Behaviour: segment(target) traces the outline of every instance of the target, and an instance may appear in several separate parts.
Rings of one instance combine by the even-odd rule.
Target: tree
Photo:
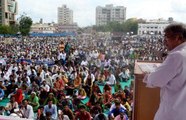
[[[32,19],[30,17],[22,15],[19,22],[19,29],[21,33],[22,36],[26,36],[30,34],[29,33],[31,28],[32,23]]]
[[[124,32],[134,32],[132,33],[137,34],[138,24],[138,20],[134,18],[129,18],[131,19],[127,19],[124,24]]]
[[[17,34],[19,31],[19,25],[17,24],[13,24],[15,25],[10,25],[11,33],[12,34]]]
[[[134,18],[129,18],[131,19],[128,19],[124,22],[122,24],[118,22],[117,23],[116,21],[110,22],[106,25],[97,26],[93,26],[93,29],[99,32],[99,31],[106,32],[134,32],[132,33],[137,34],[138,24],[138,20]]]
[[[10,34],[10,30],[11,31],[9,26],[5,25],[1,25],[0,28],[0,34]]]
[[[6,38],[6,35],[10,36],[8,35],[13,35],[17,34],[17,33],[19,29],[18,25],[9,25],[11,26],[5,25],[0,25],[0,34],[3,34]]]

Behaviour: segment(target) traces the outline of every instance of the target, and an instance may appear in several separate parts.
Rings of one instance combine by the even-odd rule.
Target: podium
[[[145,75],[145,72],[150,72],[154,70],[154,69],[160,65],[160,62],[155,62],[157,63],[152,62],[148,62],[142,61],[141,62],[137,61],[136,63],[135,61],[134,76],[135,74],[134,89],[134,109],[132,118],[134,118],[131,120],[153,120],[154,117],[157,110],[159,106],[160,100],[160,89],[158,88],[147,88],[145,83],[143,83],[143,79]]]

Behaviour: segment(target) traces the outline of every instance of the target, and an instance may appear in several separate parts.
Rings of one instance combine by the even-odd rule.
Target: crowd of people
[[[9,43],[5,43],[6,39],[1,36],[0,53],[1,58],[0,73],[0,99],[10,98],[10,100],[5,106],[1,106],[1,115],[12,116],[20,118],[24,118],[42,120],[93,120],[105,120],[109,119],[118,120],[128,120],[132,118],[133,96],[133,81],[130,80],[133,76],[133,67],[135,59],[150,60],[158,60],[163,58],[155,55],[156,51],[163,51],[162,44],[162,36],[154,37],[130,37],[126,38],[127,43],[123,42],[122,44],[112,40],[99,39],[97,35],[93,37],[80,37],[81,39],[74,40],[69,37],[39,37],[27,38],[24,40],[14,39]],[[120,82],[131,82],[130,86],[122,86]],[[138,42],[134,44],[129,41],[135,40]],[[100,86],[104,86],[102,90]]]

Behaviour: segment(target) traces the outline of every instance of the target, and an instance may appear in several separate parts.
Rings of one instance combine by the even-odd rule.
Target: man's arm
[[[179,54],[170,54],[162,64],[162,65],[158,67],[155,71],[149,74],[146,79],[147,86],[152,87],[161,87],[165,86],[168,82],[178,75],[180,71],[182,68],[182,59],[181,59]]]

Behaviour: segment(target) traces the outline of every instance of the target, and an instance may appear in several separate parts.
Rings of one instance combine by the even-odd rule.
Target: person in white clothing
[[[63,114],[63,111],[62,110],[58,110],[58,120],[70,120],[68,116]]]
[[[114,75],[114,73],[113,75],[110,71],[109,74],[108,81],[105,83],[111,85],[115,85],[116,81],[116,79]]]
[[[25,100],[24,98],[23,103],[21,110],[20,110],[22,114],[22,118],[33,119],[34,119],[34,114],[32,106],[28,104],[28,100],[26,98]]]
[[[41,86],[43,88],[44,88],[45,91],[48,92],[50,91],[50,87],[45,80],[44,80]]]
[[[159,108],[155,115],[154,120],[185,120],[186,118],[186,113],[185,115],[186,107],[186,26],[183,24],[178,23],[174,23],[167,26],[164,31],[165,32],[164,39],[164,44],[168,51],[169,51],[167,56],[164,62],[153,72],[145,76],[144,81],[147,85],[147,87],[159,87],[161,88],[160,97],[160,103]]]
[[[116,104],[117,102],[120,103],[120,107],[121,107],[126,110],[126,108],[121,104],[119,99],[116,99],[112,105],[111,106],[109,110],[110,111],[111,111],[116,108]]]
[[[44,113],[47,117],[47,115],[45,114],[50,113],[51,117],[52,120],[57,120],[57,106],[54,104],[53,104],[52,100],[49,100],[47,105],[44,106]]]
[[[87,66],[88,65],[88,61],[85,59],[83,59],[81,63],[81,66]]]

